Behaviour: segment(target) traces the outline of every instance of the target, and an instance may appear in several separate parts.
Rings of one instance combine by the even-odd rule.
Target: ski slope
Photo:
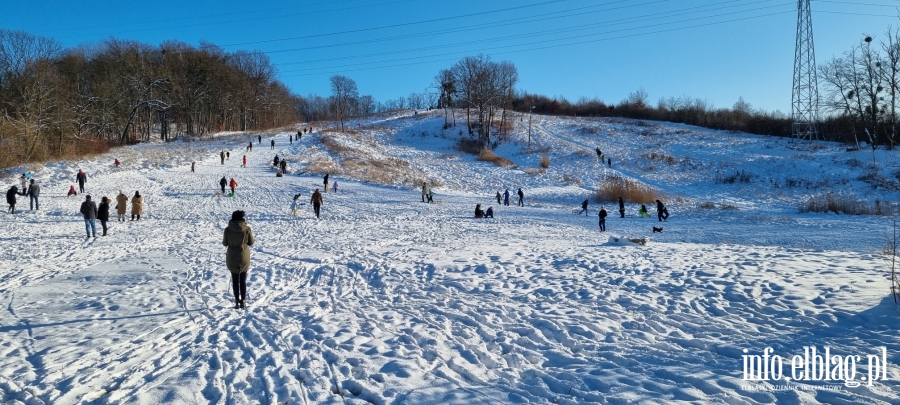
[[[891,199],[891,191],[875,190],[856,180],[863,168],[846,162],[859,156],[827,142],[814,152],[784,140],[657,123],[546,117],[534,119],[531,139],[552,161],[544,174],[526,174],[525,168],[536,168],[542,153],[526,153],[527,120],[518,122],[510,140],[496,150],[519,166],[503,169],[452,149],[461,125],[444,131],[440,114],[421,114],[364,120],[360,133],[336,139],[363,154],[407,161],[409,171],[435,182],[436,204],[422,203],[419,189],[403,180],[381,185],[332,172],[340,192],[326,194],[321,219],[315,219],[308,201],[313,190],[322,187],[322,173],[308,171],[313,160],[347,168],[348,160],[324,147],[317,132],[289,144],[290,131],[266,133],[251,154],[243,149],[253,134],[224,134],[212,140],[133,145],[84,161],[51,163],[8,171],[5,184],[14,185],[23,170],[31,170],[42,186],[41,210],[29,212],[26,198],[0,222],[0,293],[7,311],[0,319],[0,404],[263,404],[732,403],[897,403],[900,342],[896,329],[898,314],[889,297],[882,248],[886,218],[797,213],[797,201],[818,190],[772,186],[785,178],[826,179],[865,198]],[[864,358],[886,347],[887,377],[869,387],[813,380],[786,390],[771,389],[780,384],[743,381],[743,349],[758,355],[767,347],[788,358],[811,346]],[[638,179],[663,190],[672,216],[661,233],[651,234],[654,219],[619,218],[612,203],[606,233],[597,231],[597,203],[592,201],[588,217],[571,214],[602,177],[612,172]],[[96,200],[139,190],[146,200],[141,221],[112,222],[107,237],[86,238],[78,209],[83,199],[64,195],[79,168],[88,172],[87,192]],[[255,236],[248,285],[248,309],[234,310],[221,239],[232,210],[244,209]],[[759,179],[749,184],[716,184],[716,170],[752,169]],[[504,207],[492,200],[497,191],[524,189],[526,207]],[[239,182],[234,198],[215,195],[222,175]],[[289,175],[278,178],[269,164],[275,154],[289,159]],[[643,158],[646,151],[661,151],[679,158],[672,165]],[[495,219],[472,219],[476,203],[495,207]],[[291,196],[302,192],[301,216],[290,216]],[[593,148],[599,147],[614,160],[611,167],[598,164]],[[626,237],[651,237],[646,247],[625,242]],[[702,209],[698,203],[709,201],[735,209]],[[217,154],[223,148],[232,154],[223,166]],[[246,153],[249,168],[239,167]]]

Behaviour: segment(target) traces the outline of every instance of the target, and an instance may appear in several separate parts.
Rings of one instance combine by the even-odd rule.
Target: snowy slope
[[[797,201],[817,190],[772,185],[788,178],[827,179],[866,198],[891,199],[891,193],[856,181],[865,168],[847,160],[866,157],[826,142],[814,152],[784,140],[674,125],[611,120],[534,117],[532,140],[552,162],[544,174],[527,174],[525,168],[537,168],[540,154],[526,152],[527,120],[517,121],[512,140],[496,150],[519,166],[505,169],[453,150],[460,126],[444,130],[439,115],[421,114],[362,121],[363,129],[349,136],[329,135],[350,150],[342,156],[324,147],[317,132],[289,145],[287,132],[266,134],[251,154],[243,152],[250,134],[231,134],[203,142],[135,145],[87,161],[54,163],[32,168],[43,189],[40,212],[27,211],[27,199],[2,221],[0,292],[8,313],[0,319],[0,402],[7,404],[326,404],[663,403],[897,403],[900,338],[896,337],[897,312],[889,301],[881,250],[885,218],[797,213]],[[748,390],[778,385],[743,381],[743,348],[760,355],[767,346],[783,356],[801,354],[809,346],[864,358],[886,347],[889,376],[871,386],[829,388],[834,382],[809,382],[790,390]],[[656,220],[609,218],[607,235],[597,231],[595,202],[588,217],[571,215],[601,177],[612,172],[639,179],[667,193],[672,217],[661,234],[649,233]],[[146,199],[141,222],[111,223],[110,236],[85,240],[78,199],[64,197],[79,167],[89,173],[88,192],[95,198],[140,190]],[[244,209],[256,237],[249,282],[249,309],[234,310],[220,236],[232,210]],[[326,194],[322,218],[316,221],[307,203],[298,218],[289,215],[291,196],[300,191],[304,203],[323,180],[315,165],[331,167],[340,192]],[[373,173],[360,156],[392,161],[410,174],[382,184],[358,180]],[[760,179],[749,184],[715,184],[716,170],[751,169]],[[526,207],[502,207],[492,200],[496,191],[525,189]],[[422,204],[413,178],[434,180],[437,204]],[[215,196],[222,175],[240,182],[235,198]],[[275,153],[290,160],[290,174],[278,179],[268,165]],[[496,219],[471,219],[475,203],[495,207]],[[676,156],[678,164],[668,164],[643,157],[648,150]],[[652,237],[647,247],[611,241],[610,237]],[[600,146],[613,160],[612,168],[599,165],[592,149]],[[734,204],[735,210],[697,208],[706,202]],[[221,166],[217,154],[229,149],[232,158]],[[10,172],[5,183],[14,184],[22,168]],[[190,161],[197,160],[197,173],[189,173]],[[239,168],[245,153],[250,167]],[[110,167],[117,156],[124,167]]]

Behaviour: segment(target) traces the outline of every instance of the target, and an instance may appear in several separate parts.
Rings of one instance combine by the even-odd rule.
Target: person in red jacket
[[[242,161],[242,167],[246,168],[247,160],[246,155],[244,155]]]
[[[120,161],[116,158],[114,162],[115,167],[118,168],[119,168],[120,164]]]
[[[229,184],[230,189],[231,187],[231,193],[234,194],[235,192],[235,188],[236,188],[238,184],[234,178],[231,178]]]

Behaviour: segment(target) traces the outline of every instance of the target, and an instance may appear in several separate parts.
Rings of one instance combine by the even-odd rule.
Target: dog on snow
[[[663,228],[661,227],[655,227],[655,226],[651,229],[653,229],[653,233],[661,233],[663,232]]]

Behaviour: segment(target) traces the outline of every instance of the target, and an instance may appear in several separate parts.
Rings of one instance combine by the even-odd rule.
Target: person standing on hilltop
[[[518,205],[519,206],[524,206],[524,194],[522,189],[520,187],[517,192],[519,198]]]
[[[9,206],[8,212],[14,214],[15,210],[16,201],[16,197],[19,193],[18,188],[14,185],[9,188],[6,195],[7,202]]]
[[[258,135],[258,144],[261,144],[261,135]]]
[[[230,221],[224,231],[223,241],[223,245],[227,247],[226,256],[226,265],[232,276],[232,287],[235,299],[235,308],[246,308],[246,286],[247,274],[250,265],[251,253],[249,247],[255,243],[252,230],[246,223],[244,211],[239,210],[233,212]]]
[[[247,163],[247,159],[246,155],[243,155],[242,162],[242,168],[246,168]]]
[[[619,197],[618,202],[619,206],[619,210],[621,217],[621,218],[625,218],[625,206],[622,197]]]
[[[502,194],[498,191],[496,194],[496,199],[498,204],[501,204]]]
[[[583,213],[581,212],[585,213],[586,216],[588,216],[588,211],[589,199],[585,199],[582,203],[581,205],[582,209],[578,214]]]
[[[423,182],[422,189],[422,202],[426,202],[427,197],[430,193],[430,189],[427,183],[428,182]]]
[[[271,141],[271,150],[275,150],[275,142],[274,137]]]
[[[329,174],[327,173],[326,173],[323,180],[324,186],[324,193],[327,193],[328,191],[329,178]]]
[[[238,185],[238,184],[234,178],[231,178],[229,184],[229,188],[230,186],[232,197],[235,193],[235,189]]]
[[[506,189],[503,196],[503,203],[505,206],[509,206],[510,204],[509,199],[510,201],[510,197],[508,189]]]
[[[191,167],[191,172],[194,173],[195,173],[195,163],[197,162],[193,161],[192,160]]]
[[[220,161],[222,165],[224,165],[225,157],[225,151],[223,150],[221,151],[220,152]]]

